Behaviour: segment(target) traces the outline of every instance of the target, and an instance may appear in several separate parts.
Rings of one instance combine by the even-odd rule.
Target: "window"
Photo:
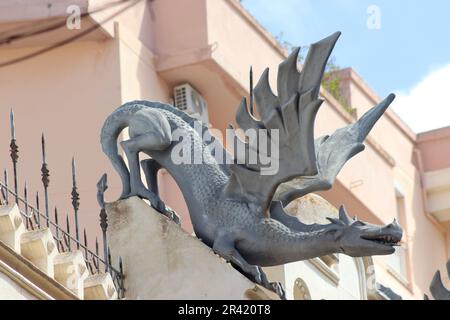
[[[309,263],[311,264],[319,271],[331,281],[334,285],[338,286],[340,280],[338,266],[339,268],[339,258],[337,254],[334,254],[326,256],[320,257],[308,260]]]
[[[407,279],[408,279],[406,262],[407,250],[406,244],[404,244],[400,247],[396,247],[396,252],[388,257],[388,266],[390,273],[394,275],[397,279],[405,285],[409,284]],[[396,195],[397,219],[401,226],[405,226],[406,209],[405,198],[404,193],[400,187],[396,185],[395,189]]]

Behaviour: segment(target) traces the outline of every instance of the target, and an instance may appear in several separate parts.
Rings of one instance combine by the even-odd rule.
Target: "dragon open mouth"
[[[383,235],[377,234],[379,235],[367,235],[361,236],[361,238],[367,240],[378,243],[379,244],[390,246],[399,246],[401,240],[402,239],[397,236],[393,235]]]

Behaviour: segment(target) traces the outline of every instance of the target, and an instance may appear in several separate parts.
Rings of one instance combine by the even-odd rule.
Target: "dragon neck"
[[[275,264],[284,264],[328,255],[336,253],[342,253],[339,241],[335,241],[335,234],[336,230],[330,230],[330,227],[324,225],[324,228],[306,232],[298,232],[291,230],[282,232],[278,236],[279,242],[275,244],[276,250],[271,250],[275,256]],[[279,241],[284,242],[280,245]],[[281,231],[277,231],[278,234]]]
[[[298,239],[292,249],[294,255],[298,252],[298,260],[310,259],[336,253],[340,253],[343,251],[340,247],[339,241],[336,241],[334,235],[336,231],[323,230],[315,232],[308,233]]]

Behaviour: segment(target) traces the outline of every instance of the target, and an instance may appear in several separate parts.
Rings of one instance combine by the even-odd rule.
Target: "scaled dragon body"
[[[122,105],[108,117],[102,129],[101,138],[102,147],[122,179],[123,191],[121,198],[136,196],[148,199],[157,208],[164,212],[164,206],[157,196],[156,173],[160,167],[167,169],[179,186],[187,203],[196,235],[217,253],[243,272],[250,279],[282,295],[283,291],[279,284],[269,282],[261,267],[279,265],[334,253],[343,253],[354,257],[361,256],[391,254],[402,236],[402,230],[396,222],[382,228],[349,218],[342,206],[339,219],[331,219],[328,225],[306,225],[286,213],[282,208],[294,199],[313,191],[329,189],[346,161],[364,149],[363,140],[394,98],[393,94],[370,111],[355,123],[337,131],[331,135],[314,140],[314,119],[323,101],[318,98],[322,78],[328,59],[340,33],[337,33],[311,46],[301,72],[297,68],[298,48],[280,65],[278,72],[278,97],[273,93],[269,85],[267,69],[263,74],[254,91],[254,98],[259,115],[259,119],[248,111],[246,100],[242,100],[237,112],[236,121],[243,130],[253,129],[278,130],[276,145],[279,151],[277,173],[264,175],[262,163],[239,162],[235,159],[231,164],[217,162],[217,141],[211,137],[207,143],[202,135],[209,135],[206,126],[200,126],[201,130],[196,130],[195,119],[167,104],[143,101],[135,101]],[[202,154],[202,164],[176,163],[173,154],[180,151]],[[128,169],[118,151],[117,138],[125,127],[129,128],[130,139],[120,143],[128,159]],[[235,142],[246,150],[259,150],[257,145],[237,138]],[[284,188],[283,192],[275,192],[280,185],[297,178],[297,188]],[[148,188],[142,183],[140,174],[141,165],[146,175]],[[139,163],[139,152],[147,154],[151,159]],[[227,157],[232,156],[221,146],[220,151]]]

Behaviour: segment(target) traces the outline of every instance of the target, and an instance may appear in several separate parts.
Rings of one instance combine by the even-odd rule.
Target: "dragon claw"
[[[251,270],[250,269],[252,276],[253,274],[254,280],[257,284],[262,284],[262,273],[263,275],[261,268],[257,266],[253,266]]]
[[[136,191],[127,194],[123,194],[120,198],[122,200],[135,196],[145,199],[149,200],[153,208],[154,208],[161,213],[173,221],[180,226],[181,224],[181,220],[179,216],[171,209],[167,207],[165,203],[153,192],[142,186],[139,188],[135,188]]]
[[[173,210],[165,204],[162,200],[158,199],[158,200],[157,204],[155,208],[162,214],[174,222],[179,226],[181,226],[181,219],[174,210]]]
[[[282,300],[286,300],[286,294],[284,289],[281,283],[279,282],[269,282],[269,281],[266,274],[262,269],[260,266],[255,266],[254,272],[255,280],[256,283],[273,292],[277,294]]]
[[[272,291],[273,291],[279,296],[281,300],[287,300],[286,295],[286,293],[281,283],[279,282],[273,282],[271,283]]]
[[[164,203],[162,202],[164,206],[164,208],[161,212],[167,217],[177,224],[179,226],[181,226],[181,219],[174,211],[167,207],[166,207]]]
[[[265,272],[263,271],[261,267],[258,266],[258,270],[261,276],[261,281],[262,282],[258,283],[265,287],[270,287],[270,283]]]
[[[158,199],[156,206],[154,206],[159,212],[174,222],[179,226],[181,226],[181,218],[178,216],[176,212],[171,209],[171,208],[166,206],[166,205],[162,200]]]

